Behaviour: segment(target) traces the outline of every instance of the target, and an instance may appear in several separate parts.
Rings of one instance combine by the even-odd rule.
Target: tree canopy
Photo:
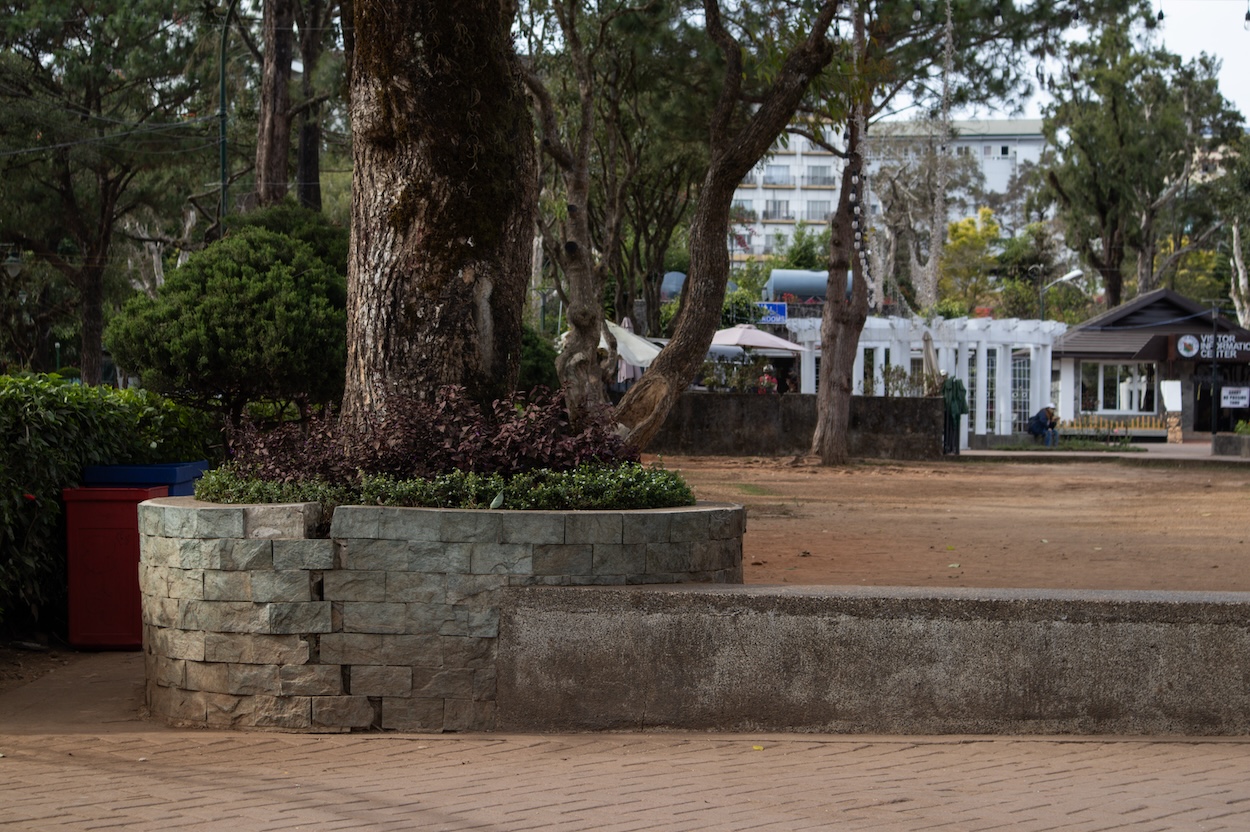
[[[346,354],[345,331],[345,281],[304,242],[260,228],[249,226],[193,255],[185,265],[173,271],[154,297],[135,295],[108,327],[107,342],[120,366],[139,373],[145,387],[206,409],[221,408],[235,423],[248,402],[334,403],[342,394]]]

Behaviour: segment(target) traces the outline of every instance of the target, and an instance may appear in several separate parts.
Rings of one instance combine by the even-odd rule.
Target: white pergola
[[[962,418],[961,445],[967,448],[970,425],[975,435],[1007,435],[1012,434],[1013,354],[1027,350],[1029,356],[1028,413],[1035,413],[1052,399],[1052,349],[1054,341],[1068,329],[1066,324],[1053,321],[978,318],[936,319],[868,317],[861,335],[853,375],[856,395],[883,395],[885,365],[901,366],[910,373],[912,359],[923,355],[924,335],[930,334],[937,356],[939,370],[961,380],[971,395],[974,411]],[[820,347],[820,319],[788,319],[785,325],[792,339],[809,349],[801,354],[800,388],[803,393],[816,392],[816,360]],[[986,368],[990,353],[996,353],[994,424],[989,424],[988,374],[977,372],[974,383],[970,383],[970,364],[974,355],[976,368]],[[866,355],[871,349],[876,390],[863,391]],[[1070,419],[1074,414],[1060,411],[1060,417]]]

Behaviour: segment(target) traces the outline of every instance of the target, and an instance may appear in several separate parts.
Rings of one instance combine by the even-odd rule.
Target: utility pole
[[[1211,300],[1212,307],[1211,316],[1212,320],[1211,367],[1212,378],[1211,421],[1211,433],[1213,444],[1217,433],[1220,397],[1220,388],[1218,376],[1217,349],[1218,332],[1217,325],[1217,312],[1221,303],[1217,300]]]

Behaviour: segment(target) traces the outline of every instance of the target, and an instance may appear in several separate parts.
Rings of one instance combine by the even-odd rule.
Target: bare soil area
[[[681,472],[701,500],[742,503],[748,510],[748,528],[744,541],[745,581],[750,584],[847,585],[1073,589],[1250,591],[1250,468],[1151,467],[1114,462],[1018,463],[963,460],[928,463],[865,462],[842,468],[825,468],[810,459],[664,457],[664,466]]]

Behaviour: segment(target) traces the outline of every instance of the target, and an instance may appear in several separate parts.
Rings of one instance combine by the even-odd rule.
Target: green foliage
[[[999,227],[990,209],[981,207],[976,218],[967,218],[949,224],[948,240],[941,254],[939,282],[939,296],[946,302],[956,302],[967,310],[990,301],[991,283],[990,278],[996,263],[994,251],[999,239]]]
[[[1250,436],[1250,421],[1244,420],[1239,420],[1235,426],[1234,433],[1238,435]]]
[[[310,247],[315,255],[345,278],[347,274],[350,238],[349,228],[333,222],[322,213],[303,207],[289,199],[282,203],[248,213],[227,218],[225,225],[228,233],[236,233],[247,228],[257,227],[301,241]]]
[[[1160,237],[1168,222],[1176,226],[1178,235],[1188,226],[1192,234],[1207,230],[1216,219],[1207,209],[1210,199],[1183,200],[1170,186],[1178,180],[1188,181],[1189,164],[1202,153],[1216,150],[1240,136],[1240,117],[1219,94],[1214,60],[1205,55],[1187,64],[1162,48],[1155,48],[1123,20],[1096,29],[1093,37],[1069,44],[1063,63],[1071,69],[1058,78],[1053,91],[1055,102],[1046,108],[1043,130],[1058,153],[1047,171],[1047,193],[1065,227],[1067,244],[1100,271],[1110,307],[1117,305],[1134,290],[1154,288],[1135,284],[1152,279]],[[1148,271],[1135,275],[1123,265],[1128,251],[1142,252]]]
[[[815,231],[804,222],[799,222],[792,237],[778,250],[771,263],[772,268],[783,268],[821,271],[830,269],[830,250],[831,228],[826,225]]]
[[[660,508],[695,504],[694,495],[680,475],[655,466],[646,467],[636,462],[616,466],[584,465],[565,471],[541,469],[511,475],[454,471],[428,478],[402,479],[387,475],[366,476],[353,485],[333,485],[321,480],[304,480],[285,483],[242,477],[229,465],[207,473],[196,485],[197,499],[222,503],[320,502],[326,519],[338,505],[372,505],[474,509],[486,509],[502,493],[502,508],[513,510],[594,510]]]
[[[54,376],[0,376],[0,434],[8,438],[0,448],[0,610],[18,618],[57,621],[64,613],[64,541],[59,529],[61,488],[77,486],[83,466],[98,464],[141,464],[209,459],[218,433],[209,417],[148,392],[72,385]]]
[[[0,19],[0,107],[6,115],[0,124],[0,199],[7,209],[0,213],[0,240],[19,243],[24,252],[56,267],[75,294],[82,325],[82,355],[79,362],[89,383],[95,383],[101,355],[99,339],[104,313],[102,300],[109,264],[120,259],[113,241],[124,222],[139,235],[178,229],[183,199],[214,165],[216,121],[211,115],[197,115],[208,64],[217,65],[214,52],[198,48],[205,5],[184,0],[129,0],[125,3],[97,4],[58,0],[8,5]]]
[[[974,309],[960,298],[953,297],[940,299],[933,307],[925,311],[924,315],[928,320],[937,317],[941,317],[949,320],[970,315]]]
[[[554,390],[559,388],[560,384],[555,363],[558,354],[550,340],[542,336],[529,326],[524,326],[522,334],[522,352],[517,390],[528,391],[540,386]]]
[[[119,365],[140,372],[145,386],[202,408],[224,408],[234,422],[247,402],[266,401],[334,402],[342,396],[346,355],[345,323],[346,283],[303,242],[259,228],[248,227],[208,247],[171,274],[155,298],[136,295],[110,325],[106,338]]]

